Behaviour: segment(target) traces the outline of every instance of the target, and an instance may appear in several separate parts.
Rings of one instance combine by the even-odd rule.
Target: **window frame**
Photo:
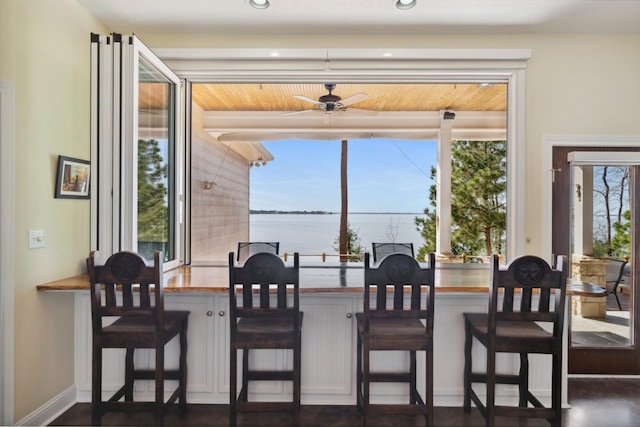
[[[155,49],[156,54],[181,77],[195,83],[215,82],[220,83],[301,83],[335,81],[347,83],[445,83],[494,82],[507,84],[507,198],[506,261],[525,254],[525,213],[524,209],[525,191],[525,106],[526,62],[531,56],[530,49],[286,49],[279,49],[276,61],[272,55],[273,49],[179,49]],[[186,192],[188,196],[190,183],[186,181]],[[189,246],[188,234],[185,245]]]
[[[172,95],[169,122],[170,129],[169,141],[173,140],[174,160],[174,170],[168,181],[174,184],[171,200],[174,214],[170,225],[173,229],[173,250],[174,258],[163,263],[165,270],[177,267],[182,263],[182,198],[185,190],[182,177],[184,160],[184,122],[180,121],[183,101],[181,79],[135,36],[124,36],[117,34],[109,36],[100,36],[93,34],[91,54],[92,60],[92,101],[91,105],[92,135],[92,162],[96,179],[91,179],[91,248],[99,250],[104,257],[120,250],[137,251],[137,218],[138,100],[140,60],[164,76],[171,87]]]

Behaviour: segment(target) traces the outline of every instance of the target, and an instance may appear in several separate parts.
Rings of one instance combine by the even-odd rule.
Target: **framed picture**
[[[89,161],[63,156],[59,156],[58,160],[57,175],[55,194],[55,198],[74,198],[89,199],[90,162]]]

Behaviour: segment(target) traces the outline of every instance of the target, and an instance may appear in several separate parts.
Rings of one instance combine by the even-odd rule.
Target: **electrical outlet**
[[[42,248],[45,246],[45,241],[44,230],[29,230],[29,249]]]

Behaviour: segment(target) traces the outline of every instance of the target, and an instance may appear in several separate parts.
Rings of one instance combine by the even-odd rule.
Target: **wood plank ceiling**
[[[475,84],[360,84],[346,83],[337,85],[332,94],[340,96],[344,99],[356,94],[362,93],[368,95],[369,99],[350,105],[354,108],[367,109],[381,112],[388,111],[439,111],[443,110],[464,111],[506,111],[507,99],[506,94],[507,84],[495,84],[484,89]],[[205,111],[297,111],[315,108],[313,104],[296,99],[293,95],[301,95],[314,99],[326,94],[326,90],[322,84],[193,84],[193,100]]]

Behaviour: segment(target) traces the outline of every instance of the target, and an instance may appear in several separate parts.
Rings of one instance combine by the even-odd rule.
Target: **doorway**
[[[637,311],[638,296],[636,291],[638,254],[637,247],[639,231],[636,225],[640,198],[635,196],[640,186],[639,165],[621,153],[640,152],[638,147],[564,147],[554,146],[553,150],[552,231],[552,250],[554,254],[570,254],[572,278],[598,284],[613,292],[613,284],[607,274],[618,268],[622,276],[622,284],[616,288],[617,294],[598,299],[588,298],[574,298],[570,303],[568,370],[570,374],[640,374],[639,332]]]

